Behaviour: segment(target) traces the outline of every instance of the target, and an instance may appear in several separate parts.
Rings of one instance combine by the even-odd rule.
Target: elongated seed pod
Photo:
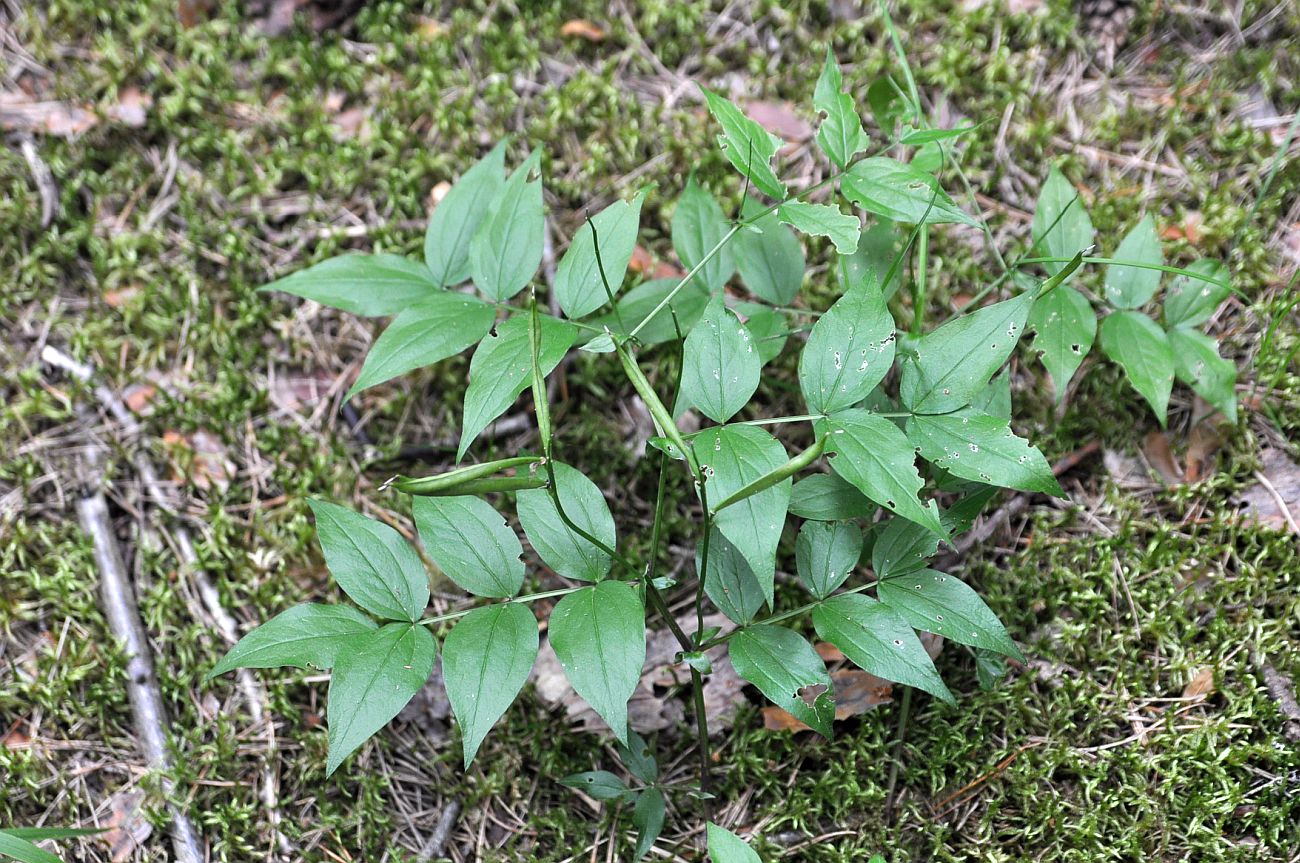
[[[694,475],[699,477],[699,466],[692,448],[687,442],[676,425],[670,412],[664,405],[655,392],[634,358],[622,346],[616,345],[616,351],[627,376],[635,389],[645,403],[651,415],[662,434],[675,445],[684,455]]]
[[[486,478],[505,470],[535,465],[543,461],[541,456],[520,456],[473,465],[432,476],[415,478],[409,477],[399,477],[391,481],[390,485],[398,490],[408,494],[429,496],[462,494],[469,493],[459,490],[465,483]],[[511,477],[507,479],[525,479],[528,477]]]
[[[809,466],[822,454],[828,437],[823,434],[814,444],[792,458],[783,465],[762,476],[738,490],[714,506],[710,512],[710,518],[714,517],[721,510],[774,486]]]

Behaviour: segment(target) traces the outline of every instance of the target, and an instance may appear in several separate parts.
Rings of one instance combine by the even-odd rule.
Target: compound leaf
[[[391,623],[375,631],[355,636],[348,649],[340,652],[330,680],[327,713],[329,742],[327,764],[327,776],[334,772],[344,759],[395,716],[425,683],[432,671],[436,652],[434,639],[425,627],[406,623]]]
[[[768,598],[746,557],[715,526],[710,532],[707,568],[703,566],[703,541],[697,546],[696,559],[697,572],[703,571],[703,580],[705,592],[716,607],[733,622],[743,626],[749,624]]]
[[[459,621],[447,636],[443,648],[443,672],[447,695],[452,709],[462,729],[464,766],[468,768],[487,733],[509,707],[527,680],[537,655],[539,643],[537,622],[529,608],[521,603],[501,603],[473,610]]]
[[[884,679],[912,686],[932,694],[948,703],[955,703],[953,697],[939,675],[931,659],[910,625],[892,608],[874,599],[857,594],[845,594],[828,598],[812,611],[812,620],[819,636],[839,648],[850,661],[864,670]]]
[[[730,657],[737,673],[758,688],[767,699],[825,737],[831,737],[834,708],[830,677],[821,658],[804,638],[791,630],[780,626],[761,624],[742,629],[730,639]]]
[[[822,521],[832,521],[871,517],[877,509],[857,488],[836,474],[813,474],[794,483],[788,512],[801,518]]]
[[[318,538],[329,570],[342,589],[363,608],[388,619],[414,621],[419,619],[428,602],[428,573],[417,554],[395,529],[340,506],[313,499],[310,505],[315,515]]]
[[[639,681],[646,651],[644,608],[635,590],[625,582],[606,580],[593,586],[583,588],[562,598],[553,609],[549,624],[550,641],[575,691],[604,719],[620,742],[628,744],[627,703]]]
[[[482,498],[463,495],[446,496],[416,496],[413,502],[413,516],[428,555],[445,575],[462,588],[478,596],[501,598],[513,596],[522,586],[524,575],[521,544],[515,532],[498,512]]]
[[[238,668],[270,668],[288,666],[303,668],[310,666],[327,670],[332,668],[339,652],[353,636],[375,629],[376,623],[349,605],[300,604],[282,612],[243,636],[208,674],[209,679]]]

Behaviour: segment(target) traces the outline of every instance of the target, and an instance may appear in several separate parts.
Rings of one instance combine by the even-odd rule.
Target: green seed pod
[[[725,508],[768,489],[791,477],[812,464],[823,452],[828,437],[824,434],[811,446],[792,458],[783,465],[764,475],[738,490],[711,508],[710,519]]]
[[[544,487],[546,481],[530,476],[499,477],[488,480],[492,475],[513,468],[531,467],[543,461],[541,456],[522,456],[478,464],[428,477],[398,477],[385,484],[407,494],[427,496],[447,496],[480,493],[484,491],[496,491]],[[483,488],[483,482],[506,482],[515,484],[509,487]],[[465,490],[478,487],[480,491]]]

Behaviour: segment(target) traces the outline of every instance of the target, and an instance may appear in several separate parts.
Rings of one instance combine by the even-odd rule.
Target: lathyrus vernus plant
[[[822,735],[831,735],[835,690],[805,626],[868,672],[950,702],[953,698],[916,633],[930,632],[979,652],[982,669],[1021,652],[992,611],[963,580],[927,566],[940,544],[966,528],[999,487],[1060,496],[1061,489],[1040,450],[1012,431],[1009,376],[997,375],[1030,325],[1060,391],[1092,339],[1075,332],[1092,310],[1067,284],[1090,243],[1055,173],[1044,192],[1034,239],[1041,258],[1024,257],[980,296],[1002,286],[1018,291],[1003,301],[966,310],[926,334],[922,327],[928,231],[938,224],[978,225],[943,189],[935,175],[950,160],[949,144],[972,129],[927,129],[913,101],[898,111],[897,86],[872,102],[888,140],[870,140],[829,54],[812,102],[822,117],[816,140],[830,164],[822,182],[792,193],[772,165],[781,142],[723,97],[705,90],[723,153],[744,179],[743,207],[732,219],[702,185],[689,179],[672,216],[672,244],[687,273],[624,288],[646,190],[592,215],[572,239],[548,286],[562,316],[538,310],[544,222],[539,150],[506,175],[504,142],[459,178],[430,219],[423,262],[390,255],[350,254],[328,260],[267,286],[361,315],[394,317],[370,351],[351,393],[473,348],[457,458],[463,461],[481,432],[530,388],[541,450],[423,478],[396,478],[389,487],[412,496],[414,522],[429,560],[476,600],[460,609],[427,617],[428,574],[420,556],[393,528],[331,503],[312,501],[324,561],[352,604],[309,604],[290,609],[247,634],[212,671],[289,665],[330,669],[327,773],[391,719],[430,676],[440,640],[446,693],[459,723],[466,767],[527,680],[540,644],[534,600],[555,598],[547,635],[575,691],[608,723],[635,787],[606,771],[565,779],[596,798],[631,802],[639,857],[653,844],[664,822],[666,792],[646,744],[628,727],[627,706],[646,660],[647,605],[671,628],[692,684],[701,769],[696,795],[707,796],[710,745],[701,687],[711,668],[706,652],[725,643],[736,671],[770,700]],[[550,420],[545,378],[578,343],[617,364],[653,418],[660,479],[648,554],[637,560],[620,551],[619,525],[598,486],[565,460]],[[800,351],[797,378],[806,414],[737,420],[788,341]],[[1131,346],[1129,330],[1151,330],[1122,310],[1102,322],[1103,344],[1152,402],[1165,368]],[[667,507],[699,512],[695,573],[676,584],[657,570]],[[1207,379],[1210,350],[1188,326],[1204,319],[1209,297],[1185,289],[1166,302],[1167,339],[1185,340],[1207,359],[1184,376],[1221,400],[1227,396]],[[839,297],[824,311],[798,304],[807,268],[799,234],[830,239]],[[778,611],[774,587],[780,537],[791,517],[796,520],[795,569],[807,601]],[[1152,271],[1112,262],[1105,297],[1125,311],[1146,301],[1154,290]],[[538,557],[569,586],[535,592],[509,512]],[[909,333],[900,333],[891,308],[910,256],[917,255]],[[739,839],[711,825],[708,842],[716,861],[757,859]],[[647,371],[642,359],[664,342],[680,346],[677,381]],[[684,628],[669,614],[666,592],[693,592],[697,625]],[[807,447],[792,454],[768,429],[777,424],[802,424]],[[664,476],[686,471],[694,501],[668,501]],[[1152,262],[1149,233],[1142,225],[1119,251]],[[703,626],[708,605],[735,623],[726,633]],[[678,421],[689,408],[713,423],[689,435]]]

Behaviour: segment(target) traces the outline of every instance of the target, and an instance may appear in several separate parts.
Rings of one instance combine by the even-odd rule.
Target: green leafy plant
[[[351,389],[360,391],[473,347],[457,459],[463,462],[481,432],[530,388],[540,450],[423,477],[395,477],[385,488],[413,496],[413,520],[429,561],[474,599],[468,606],[427,617],[428,573],[419,555],[395,529],[332,503],[312,501],[324,561],[352,605],[302,605],[248,633],[211,672],[287,665],[332,670],[328,699],[329,774],[390,719],[429,678],[440,640],[447,696],[459,723],[466,767],[526,682],[540,645],[535,600],[556,599],[546,627],[551,644],[576,692],[607,722],[632,785],[608,770],[571,775],[564,784],[632,810],[638,858],[656,841],[673,795],[709,799],[709,736],[701,686],[724,645],[737,672],[769,699],[822,735],[831,736],[836,693],[806,627],[870,673],[953,701],[916,631],[932,633],[974,650],[982,684],[997,679],[1001,657],[1020,657],[1015,641],[971,586],[929,566],[940,545],[967,528],[1000,487],[1061,496],[1062,490],[1042,453],[1012,430],[1009,376],[999,375],[1029,325],[1060,392],[1093,339],[1092,306],[1069,284],[1093,238],[1082,211],[1055,173],[1045,188],[1033,239],[1046,255],[1024,258],[997,284],[1014,288],[1008,299],[964,311],[925,333],[927,242],[934,224],[980,225],[945,192],[936,175],[954,164],[946,145],[972,129],[933,130],[899,86],[872,87],[871,105],[886,136],[874,148],[829,53],[813,99],[823,117],[816,139],[831,165],[824,181],[791,194],[772,163],[782,143],[716,92],[704,91],[723,152],[745,183],[740,211],[731,219],[704,185],[689,179],[672,215],[671,237],[685,275],[626,286],[646,189],[591,216],[570,242],[549,285],[562,317],[540,311],[543,216],[539,150],[507,175],[502,142],[454,185],[429,222],[423,263],[389,255],[348,255],[326,261],[266,286],[361,315],[392,316]],[[653,419],[659,481],[648,553],[633,560],[602,491],[563,455],[550,415],[545,379],[578,343],[619,367]],[[692,687],[701,768],[698,786],[664,785],[648,745],[628,725],[627,704],[645,664],[648,608],[672,631]],[[1106,298],[1119,309],[1102,324],[1103,347],[1121,362],[1145,396],[1161,369],[1129,344],[1129,318],[1153,293],[1149,224],[1116,251],[1142,264],[1109,263]],[[1166,300],[1163,339],[1195,341],[1214,298],[1191,285],[1218,283],[1212,271],[1188,270]],[[800,347],[796,384],[807,413],[767,417],[755,396],[767,366],[791,341]],[[679,582],[659,572],[667,507],[694,514],[696,571]],[[833,302],[823,310],[799,303],[808,267],[799,233],[833,245]],[[791,516],[798,520],[793,560],[806,600],[788,607],[777,599],[780,541]],[[708,849],[719,863],[758,859],[740,839],[710,823]],[[566,585],[541,591],[509,514],[512,510],[538,559]],[[684,628],[669,612],[668,592],[692,594],[697,624]],[[915,253],[909,332],[899,331],[895,314],[908,315],[902,265]],[[669,472],[686,474],[691,500],[669,500]],[[727,632],[704,626],[707,604],[733,621]],[[714,423],[690,434],[679,418],[692,409]],[[778,425],[802,447],[794,454],[770,430]],[[1041,282],[1026,270],[1045,266]]]
[[[0,860],[14,860],[20,863],[62,863],[61,858],[33,843],[49,840],[54,840],[94,835],[104,831],[94,828],[0,828]]]

